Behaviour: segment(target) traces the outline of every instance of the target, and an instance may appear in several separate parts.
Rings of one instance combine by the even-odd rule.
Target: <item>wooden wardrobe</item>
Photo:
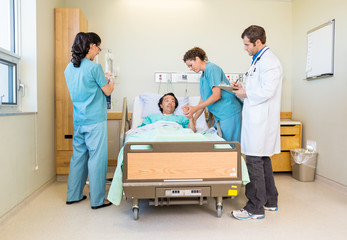
[[[64,74],[64,71],[66,67],[71,60],[71,48],[75,37],[78,32],[88,32],[88,22],[85,16],[81,10],[77,8],[57,8],[54,10],[55,22],[55,139],[56,161],[56,174],[69,174],[69,165],[72,154],[72,140],[74,132],[73,123],[73,107],[68,90]]]

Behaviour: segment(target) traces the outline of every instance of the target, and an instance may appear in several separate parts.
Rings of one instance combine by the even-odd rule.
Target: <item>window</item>
[[[0,10],[0,27],[1,31],[0,38],[0,111],[7,110],[20,110],[20,96],[18,93],[20,85],[22,86],[19,82],[19,63],[20,61],[18,37],[18,10],[18,0],[0,0],[1,7]]]

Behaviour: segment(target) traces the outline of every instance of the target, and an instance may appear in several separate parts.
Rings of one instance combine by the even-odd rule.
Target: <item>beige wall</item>
[[[22,27],[27,27],[22,36],[22,67],[21,76],[22,80],[30,86],[27,90],[28,95],[22,100],[27,101],[23,106],[25,110],[38,112],[24,115],[0,116],[0,131],[1,135],[0,140],[0,187],[1,191],[0,206],[0,216],[3,215],[55,176],[54,135],[54,16],[53,11],[54,7],[64,7],[64,1],[57,0],[53,1],[39,0],[22,1],[23,5],[22,10],[25,13],[22,19]]]
[[[319,154],[317,170],[317,174],[347,186],[347,125],[347,96],[346,92],[347,88],[347,70],[346,65],[347,47],[346,43],[347,35],[347,17],[346,13],[347,5],[347,1],[343,0],[293,0],[293,56],[292,109],[294,118],[299,119],[303,121],[303,143],[306,144],[306,139],[317,141],[317,150]],[[305,76],[306,57],[307,49],[307,31],[316,27],[332,19],[336,19],[335,30],[335,73],[334,77],[323,79],[308,81],[304,80]]]
[[[189,49],[195,46],[200,46],[206,51],[210,61],[220,65],[225,72],[247,72],[251,59],[244,50],[240,36],[243,30],[251,24],[257,24],[262,26],[266,29],[268,37],[268,44],[282,62],[284,69],[284,74],[282,111],[291,111],[290,93],[292,56],[292,14],[291,1],[237,0],[104,0],[96,2],[92,0],[70,0],[66,2],[68,7],[77,7],[82,9],[89,22],[89,30],[97,32],[102,37],[102,47],[112,49],[115,55],[115,60],[120,68],[120,72],[113,98],[115,102],[115,111],[120,111],[123,97],[127,96],[130,104],[129,110],[132,111],[132,101],[135,96],[145,92],[158,92],[159,85],[154,82],[154,71],[189,71],[182,60],[184,53]],[[182,97],[185,93],[186,84],[176,84],[172,87],[174,92]],[[199,95],[199,84],[190,84],[187,89],[189,95]],[[161,85],[161,93],[167,90],[166,85]]]

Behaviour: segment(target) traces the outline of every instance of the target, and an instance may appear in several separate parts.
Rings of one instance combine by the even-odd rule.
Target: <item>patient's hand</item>
[[[188,119],[190,119],[194,116],[193,115],[196,111],[195,107],[193,106],[186,105],[182,107],[182,109],[185,115]]]
[[[189,110],[189,106],[187,105],[184,106],[180,108],[182,109],[184,114],[187,114],[185,113]]]

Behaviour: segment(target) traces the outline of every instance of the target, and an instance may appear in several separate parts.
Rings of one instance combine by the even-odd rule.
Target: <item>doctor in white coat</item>
[[[265,217],[265,210],[278,211],[278,193],[275,185],[270,157],[275,154],[280,153],[280,110],[281,98],[282,76],[282,68],[278,59],[265,44],[266,40],[265,30],[259,26],[252,25],[245,30],[241,36],[243,40],[245,50],[253,57],[251,66],[247,73],[244,86],[239,83],[233,85],[239,89],[234,91],[235,95],[244,100],[242,116],[241,145],[241,152],[246,155],[247,166],[250,178],[250,183],[246,185],[246,194],[248,201],[245,207],[240,210],[233,211],[232,214],[236,219],[261,219]]]

